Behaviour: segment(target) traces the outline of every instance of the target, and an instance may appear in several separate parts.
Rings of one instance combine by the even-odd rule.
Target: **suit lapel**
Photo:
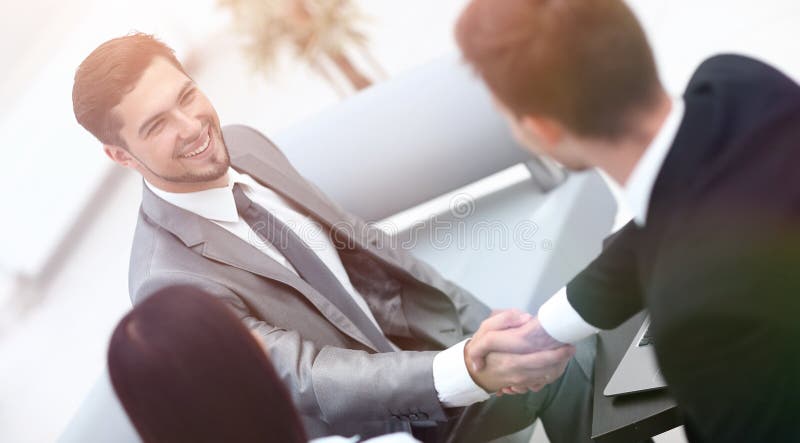
[[[303,209],[328,228],[338,241],[344,240],[349,244],[354,244],[395,270],[433,288],[437,291],[441,291],[435,282],[431,280],[430,275],[413,263],[402,263],[387,253],[388,246],[379,247],[370,236],[367,228],[364,224],[347,213],[339,210],[314,191],[312,187],[299,176],[286,174],[268,162],[264,161],[249,153],[231,157],[232,165],[236,169],[249,175],[263,185],[278,193]],[[425,300],[429,305],[441,303],[436,312],[450,311],[456,308],[448,297],[430,297]]]
[[[377,350],[361,331],[338,309],[316,290],[292,272],[251,245],[214,223],[198,215],[175,206],[163,200],[150,191],[147,186],[143,186],[142,211],[157,224],[178,237],[189,248],[200,246],[202,255],[212,260],[247,271],[284,284],[291,287],[301,294],[341,331],[355,340],[372,349]]]

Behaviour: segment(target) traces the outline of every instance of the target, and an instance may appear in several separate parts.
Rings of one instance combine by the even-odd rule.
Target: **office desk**
[[[605,387],[645,318],[646,313],[642,312],[612,331],[604,331],[599,334],[594,374],[594,399],[592,433],[592,439],[599,443],[614,442],[628,442],[642,441],[681,425],[681,420],[674,401],[665,390],[660,390],[610,398],[603,395]]]

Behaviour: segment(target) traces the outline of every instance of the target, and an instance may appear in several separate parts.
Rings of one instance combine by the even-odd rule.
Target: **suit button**
[[[393,414],[392,417],[392,419],[397,421],[401,421],[402,419],[400,415]]]
[[[414,421],[419,420],[420,417],[416,414],[414,413],[410,413],[408,417],[411,421]]]
[[[427,420],[429,417],[429,415],[423,412],[419,412],[418,414],[421,419],[423,420]]]

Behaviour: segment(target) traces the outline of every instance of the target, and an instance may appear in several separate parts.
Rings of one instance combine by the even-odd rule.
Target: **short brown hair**
[[[111,115],[111,109],[121,102],[123,97],[134,88],[143,73],[157,55],[163,57],[186,75],[185,70],[177,59],[172,49],[151,35],[138,32],[106,41],[89,54],[76,71],[72,93],[73,109],[77,121],[87,130],[103,143],[127,147],[118,132],[123,124]]]
[[[622,0],[473,0],[463,12],[456,27],[456,39],[467,61],[474,67],[496,97],[516,115],[537,114],[553,118],[578,135],[614,139],[626,133],[636,112],[652,104],[661,88],[652,52],[641,27],[635,16]]]

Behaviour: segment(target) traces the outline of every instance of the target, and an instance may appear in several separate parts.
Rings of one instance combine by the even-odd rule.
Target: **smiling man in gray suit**
[[[481,334],[531,321],[530,316],[508,311],[489,317],[489,309],[470,294],[441,277],[431,267],[390,246],[386,234],[341,209],[296,172],[286,158],[264,135],[244,126],[222,128],[214,108],[177,61],[171,49],[149,35],[135,34],[107,41],[90,54],[76,72],[72,101],[77,121],[103,143],[105,153],[117,164],[136,170],[144,177],[143,196],[130,262],[130,296],[134,304],[165,287],[178,284],[193,285],[226,301],[248,327],[261,337],[279,374],[289,387],[311,437],[333,434],[371,436],[394,430],[407,430],[426,441],[484,441],[517,431],[541,416],[553,442],[588,441],[591,350],[583,350],[582,365],[570,358],[576,350],[569,345],[531,355],[495,354],[482,371],[468,370],[464,360],[464,340],[473,333]],[[527,396],[490,397],[490,393],[511,385],[530,388]]]

